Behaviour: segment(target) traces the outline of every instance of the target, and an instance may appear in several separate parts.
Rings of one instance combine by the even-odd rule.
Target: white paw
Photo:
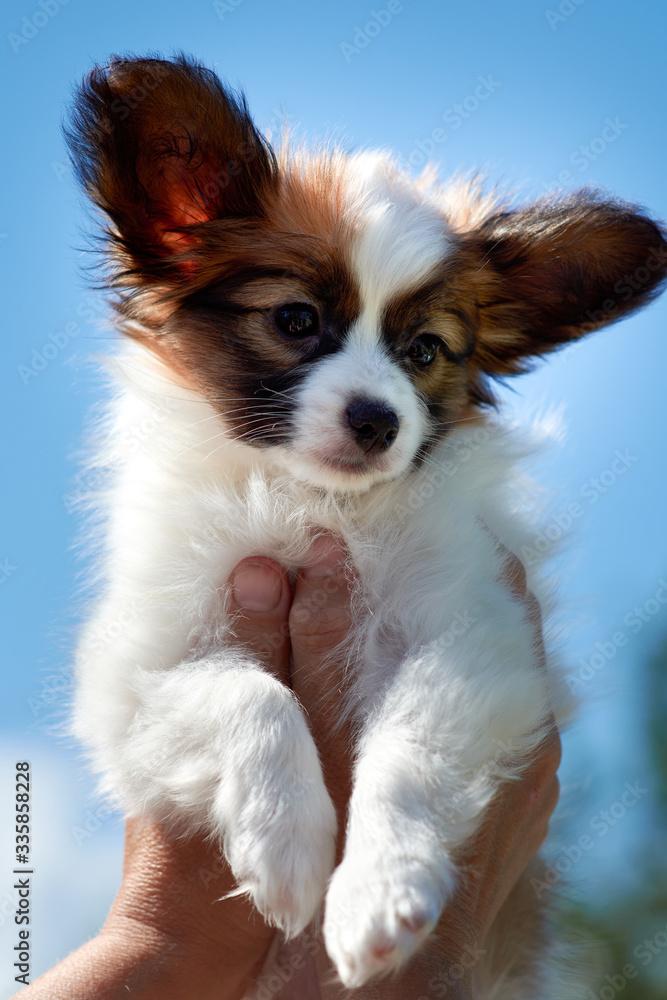
[[[310,778],[300,789],[292,802],[277,804],[275,815],[260,825],[250,835],[228,837],[226,854],[241,889],[251,896],[254,904],[268,922],[282,930],[288,938],[298,935],[319,912],[328,880],[334,865],[336,821],[335,811],[322,780]]]
[[[395,972],[410,958],[434,928],[444,905],[454,891],[453,865],[445,858],[439,859],[436,873],[422,862],[401,858],[382,861],[382,845],[377,843],[377,856],[369,864],[367,859],[346,857],[334,874],[327,894],[324,927],[326,948],[344,985],[350,988],[359,987],[372,978]]]
[[[213,810],[216,827],[222,835],[225,854],[242,892],[247,892],[265,919],[290,937],[299,934],[319,912],[335,858],[336,814],[324,782],[315,744],[299,706],[273,682],[264,722],[255,708],[256,728],[244,729],[224,767]]]

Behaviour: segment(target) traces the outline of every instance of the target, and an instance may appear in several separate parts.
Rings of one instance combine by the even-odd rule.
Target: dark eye
[[[425,334],[415,338],[411,344],[407,351],[407,356],[413,364],[422,368],[426,368],[432,364],[436,356],[441,343],[440,339],[433,335]]]
[[[281,333],[291,338],[298,339],[303,339],[317,334],[319,326],[318,312],[312,307],[303,303],[290,303],[277,309],[275,316],[275,323]]]

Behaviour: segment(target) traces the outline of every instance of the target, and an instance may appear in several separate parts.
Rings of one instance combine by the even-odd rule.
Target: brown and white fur
[[[80,180],[107,218],[111,285],[127,345],[115,362],[121,382],[98,459],[110,478],[97,507],[106,515],[100,598],[79,646],[74,726],[110,792],[130,815],[145,814],[182,831],[204,831],[217,838],[239,882],[265,917],[290,936],[299,933],[324,909],[324,941],[343,983],[352,988],[400,966],[430,933],[460,878],[452,858],[475,829],[499,781],[512,776],[539,744],[551,711],[559,712],[556,683],[540,668],[524,611],[501,580],[505,549],[517,554],[530,532],[513,486],[516,446],[494,416],[490,379],[519,373],[529,361],[646,304],[666,276],[662,230],[636,208],[587,191],[522,207],[502,206],[473,185],[414,181],[382,153],[274,152],[254,127],[244,103],[205,68],[181,58],[117,60],[92,72],[79,90],[67,134]],[[226,580],[239,558],[263,553],[297,572],[323,529],[342,538],[356,571],[355,616],[348,650],[353,697],[339,711],[353,714],[359,732],[343,859],[334,871],[335,817],[308,725],[297,700],[237,643],[224,609]],[[479,964],[477,996],[532,1000],[541,994],[539,903],[521,885],[497,923],[494,965]]]

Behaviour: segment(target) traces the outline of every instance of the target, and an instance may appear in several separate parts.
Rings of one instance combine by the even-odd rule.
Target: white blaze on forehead
[[[351,235],[347,262],[360,295],[361,309],[339,350],[318,359],[295,393],[294,432],[288,459],[295,474],[320,485],[353,490],[363,489],[378,481],[403,474],[410,466],[428,430],[428,411],[401,363],[391,355],[381,336],[382,313],[392,298],[418,288],[453,250],[454,240],[442,215],[384,155],[363,153],[341,162],[345,217]],[[349,406],[356,401],[373,401],[393,411],[398,419],[398,437],[383,454],[364,467],[349,421]],[[358,464],[353,473],[335,465],[339,457]]]
[[[355,334],[378,337],[381,314],[388,301],[397,295],[419,286],[452,249],[451,233],[443,217],[421,195],[406,176],[400,173],[387,157],[381,154],[362,153],[348,160],[347,205],[354,233],[351,248],[351,266],[357,279],[362,303],[362,313]]]

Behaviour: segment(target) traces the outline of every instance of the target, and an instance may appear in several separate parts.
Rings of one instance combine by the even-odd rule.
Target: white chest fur
[[[118,402],[101,456],[110,476],[99,604],[80,642],[74,726],[102,777],[102,788],[122,802],[128,813],[144,813],[180,828],[216,832],[235,873],[263,913],[289,933],[301,930],[319,906],[333,864],[334,812],[322,780],[316,749],[297,703],[233,639],[224,610],[224,586],[237,560],[255,553],[270,556],[296,572],[303,564],[315,534],[325,529],[342,537],[358,576],[350,651],[355,682],[352,702],[340,710],[361,710],[364,720],[345,857],[329,888],[327,913],[359,893],[359,866],[372,869],[378,835],[384,839],[384,859],[395,857],[394,886],[425,916],[408,951],[433,923],[456,883],[451,854],[471,833],[507,764],[507,753],[533,749],[550,706],[549,682],[535,662],[531,630],[523,608],[500,581],[505,548],[517,552],[526,528],[518,514],[513,465],[516,449],[496,425],[483,423],[453,430],[422,467],[360,495],[336,496],[294,481],[266,454],[231,442],[207,403],[166,381],[139,356],[128,369],[130,380]],[[345,938],[364,933],[347,922],[343,931],[331,917],[327,947],[349,985],[368,977],[367,951]],[[273,805],[295,781],[308,789],[276,831]],[[377,887],[358,906],[391,911],[393,895]],[[408,884],[415,859],[424,867],[418,885]],[[292,886],[291,904],[285,907],[283,885]],[[416,857],[405,860],[406,843]]]

